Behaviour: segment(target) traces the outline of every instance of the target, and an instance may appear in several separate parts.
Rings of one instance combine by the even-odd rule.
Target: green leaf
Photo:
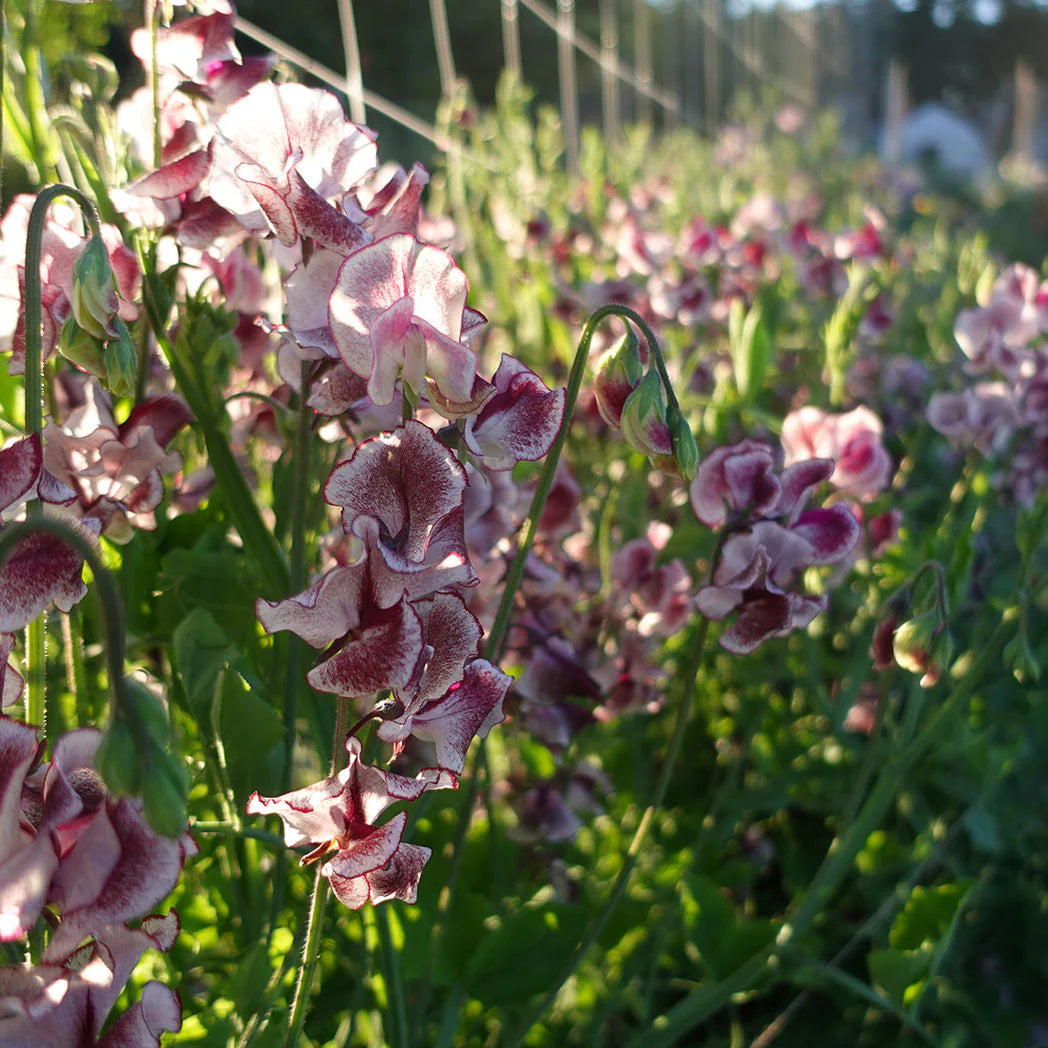
[[[899,1006],[903,1006],[919,993],[930,970],[933,951],[930,945],[921,950],[907,950],[892,948],[871,951],[867,958],[868,969],[873,982],[882,993]]]
[[[211,613],[207,609],[199,608],[190,613],[176,628],[173,634],[173,647],[176,665],[192,710],[199,720],[209,707],[218,675],[231,659],[236,650]]]
[[[971,881],[961,881],[930,887],[916,886],[906,905],[893,922],[889,939],[891,946],[902,949],[916,949],[931,941],[937,941],[947,933],[957,911],[971,886]]]
[[[277,744],[284,739],[284,726],[280,717],[270,704],[257,694],[239,673],[227,669],[216,693],[216,709],[213,715],[214,725],[221,738],[231,785],[238,800],[244,800],[253,789],[265,788],[265,782],[273,780],[274,769],[270,766],[279,754]]]
[[[488,1005],[506,1005],[515,1003],[549,988],[553,979],[581,936],[586,916],[579,908],[564,904],[526,907],[500,921],[481,936],[466,972],[466,984],[477,999]]]
[[[743,400],[749,400],[762,386],[771,358],[772,348],[766,326],[763,321],[761,303],[755,303],[737,329],[736,337],[730,339],[731,352],[736,385]],[[732,305],[732,316],[736,315],[734,308],[738,299]]]

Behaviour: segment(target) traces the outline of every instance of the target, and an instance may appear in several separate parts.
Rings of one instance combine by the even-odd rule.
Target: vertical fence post
[[[450,38],[450,33],[444,0],[430,0],[430,8],[432,25],[441,83],[442,95],[446,98],[453,96],[456,89],[456,76]]]
[[[719,125],[721,117],[721,11],[720,0],[705,0],[709,12],[705,22],[704,42],[705,59],[704,63],[705,81],[705,109],[707,131],[713,133]]]
[[[635,39],[634,60],[638,81],[648,86],[653,83],[653,59],[650,18],[651,10],[646,0],[633,0],[633,12]],[[647,94],[636,93],[636,122],[651,125],[653,112],[651,99]]]
[[[352,0],[338,0],[338,7],[345,62],[346,86],[351,121],[361,125],[366,123],[366,111],[363,95],[363,85],[359,49]]]
[[[617,75],[619,39],[615,4],[615,0],[599,0],[600,20],[600,54],[603,127],[606,141],[612,145],[618,142],[620,117],[619,108],[619,83]]]
[[[894,164],[900,161],[902,154],[902,138],[903,124],[906,115],[908,91],[906,69],[898,59],[894,58],[890,61],[886,85],[886,105],[884,153],[885,160]]]
[[[1027,160],[1032,159],[1034,133],[1037,122],[1037,82],[1034,72],[1024,58],[1020,57],[1016,62],[1014,76],[1014,98],[1012,146],[1011,151],[1015,156]]]
[[[557,21],[559,70],[562,122],[568,172],[575,176],[578,172],[579,150],[579,112],[574,47],[575,25],[575,0],[558,0],[558,17]]]
[[[504,59],[505,66],[512,74],[517,81],[522,81],[522,60],[519,27],[519,12],[517,0],[501,0],[501,13]]]

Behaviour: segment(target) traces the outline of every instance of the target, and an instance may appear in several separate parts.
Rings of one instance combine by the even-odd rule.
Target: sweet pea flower
[[[788,414],[783,423],[781,438],[787,466],[806,459],[825,458],[834,460],[834,469],[829,481],[840,491],[863,501],[868,501],[883,491],[889,482],[892,470],[890,457],[882,443],[882,423],[870,409],[861,406],[848,413],[835,415],[813,406],[808,406]]]
[[[377,406],[390,403],[398,375],[416,395],[425,392],[427,375],[445,401],[464,404],[473,401],[477,359],[469,344],[483,318],[466,307],[469,282],[447,253],[407,235],[392,235],[351,253],[342,265],[329,302],[329,325],[338,352],[351,371],[368,379],[368,395]]]
[[[466,418],[464,435],[466,447],[481,461],[485,468],[493,470],[508,470],[521,461],[536,461],[547,454],[563,424],[566,390],[550,390],[538,376],[514,357],[503,354],[500,364],[492,379],[494,394],[487,399],[476,415]]]
[[[21,1048],[53,1048],[58,1045],[82,1048],[159,1048],[161,1033],[181,1030],[181,1001],[176,993],[155,980],[146,983],[139,998],[102,1034],[102,1027],[142,955],[151,948],[165,953],[172,947],[180,929],[177,915],[172,912],[164,916],[147,916],[136,930],[119,924],[100,927],[91,942],[65,956],[57,955],[49,944],[43,964],[0,967],[0,1044]]]
[[[780,636],[807,625],[828,603],[825,595],[814,597],[790,591],[797,576],[807,566],[837,563],[845,558],[859,541],[861,528],[846,505],[803,511],[811,488],[830,477],[834,463],[825,459],[805,459],[775,474],[772,448],[748,439],[735,446],[717,449],[704,459],[691,486],[691,503],[699,519],[714,528],[727,522],[729,509],[736,515],[733,524],[740,528],[725,539],[712,581],[695,596],[699,612],[716,621],[737,610],[736,620],[720,639],[721,646],[734,653],[749,653],[771,636]]]
[[[308,843],[318,846],[301,861],[305,864],[334,853],[321,868],[321,874],[328,879],[337,898],[353,910],[370,901],[373,905],[395,898],[411,903],[415,902],[422,869],[431,856],[431,850],[401,841],[408,815],[403,811],[380,826],[374,823],[392,803],[414,800],[437,783],[431,775],[411,779],[362,764],[360,742],[354,735],[346,739],[347,765],[342,771],[308,787],[273,798],[252,794],[246,808],[248,814],[276,814],[284,821],[286,846],[293,847]]]
[[[462,772],[467,748],[474,737],[485,738],[490,728],[504,720],[502,703],[513,679],[486,660],[474,659],[465,668],[461,681],[453,684],[442,697],[427,702],[419,695],[407,706],[400,716],[383,722],[378,729],[378,737],[401,746],[409,734],[435,745],[437,768],[456,776]]]
[[[109,397],[95,379],[87,378],[69,384],[74,399],[81,402],[69,414],[61,426],[49,421],[45,427],[44,464],[53,474],[77,493],[83,517],[97,520],[105,533],[116,542],[130,541],[134,527],[152,531],[156,526],[154,512],[164,493],[162,474],[175,472],[181,465],[181,455],[164,449],[191,417],[186,404],[176,395],[148,398],[135,406],[123,423],[116,424]]]
[[[388,577],[385,583],[414,599],[453,585],[475,585],[477,578],[468,558],[464,534],[464,498],[467,481],[465,470],[427,426],[410,419],[404,426],[361,443],[348,460],[335,467],[324,486],[324,498],[331,504],[342,508],[342,529],[361,538],[371,535]]]
[[[324,246],[349,252],[370,241],[372,237],[330,201],[339,200],[378,166],[373,133],[346,120],[338,99],[330,93],[291,83],[278,85],[264,81],[231,106],[217,122],[211,149],[212,164],[208,186],[211,198],[253,233],[273,233],[286,247],[297,244],[300,236],[310,237]]]

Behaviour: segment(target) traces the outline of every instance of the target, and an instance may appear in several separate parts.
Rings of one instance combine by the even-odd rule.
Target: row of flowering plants
[[[4,201],[0,249],[0,1046],[600,1044],[1039,1043],[1044,881],[1038,750],[1048,728],[1039,701],[1048,426],[1043,395],[1048,292],[1034,268],[1011,263],[904,179],[835,156],[832,131],[789,108],[706,141],[682,133],[660,148],[639,132],[616,151],[590,138],[577,181],[562,175],[556,126],[507,81],[494,113],[478,118],[462,97],[445,104],[444,131],[465,146],[437,170],[393,164],[329,91],[293,82],[274,56],[241,53],[230,2],[146,6],[144,24],[124,33],[146,82],[131,92],[98,55],[48,63],[42,24],[64,5],[11,0],[4,92],[7,176],[34,189]]]

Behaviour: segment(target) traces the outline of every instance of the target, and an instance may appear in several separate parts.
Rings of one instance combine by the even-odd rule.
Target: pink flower
[[[342,265],[329,304],[329,323],[337,351],[351,371],[368,379],[368,395],[377,406],[390,403],[398,375],[417,396],[425,392],[427,376],[445,400],[458,404],[472,401],[476,371],[476,355],[469,345],[481,315],[467,309],[468,282],[449,255],[408,235],[392,235],[351,254]]]
[[[275,234],[283,245],[292,246],[304,235],[325,246],[344,251],[353,250],[372,239],[331,200],[338,201],[376,167],[377,156],[372,133],[346,120],[339,101],[333,94],[290,83],[279,85],[268,82],[255,86],[245,97],[232,105],[216,124],[209,188],[211,198],[253,232]]]
[[[700,590],[695,600],[700,613],[718,621],[737,611],[735,622],[720,638],[721,645],[734,653],[748,653],[768,639],[808,625],[827,604],[826,595],[815,597],[790,591],[798,575],[808,566],[838,563],[852,551],[860,536],[860,525],[845,504],[801,512],[812,487],[829,477],[834,464],[824,459],[806,459],[785,469],[780,476],[774,473],[771,447],[746,440],[733,447],[716,449],[702,461],[691,487],[691,503],[699,519],[714,528],[728,521],[727,510],[737,513],[736,530],[724,541],[711,585]]]
[[[362,764],[360,739],[350,736],[346,741],[349,762],[343,771],[311,786],[272,799],[253,793],[247,804],[247,814],[276,814],[284,821],[286,846],[293,847],[308,843],[318,845],[302,862],[315,861],[335,851],[321,868],[338,899],[353,910],[370,901],[373,905],[394,898],[414,903],[422,868],[431,856],[431,850],[401,841],[408,814],[403,811],[382,825],[376,825],[377,818],[393,803],[417,799],[424,791],[442,784],[431,775],[411,779]]]
[[[845,414],[833,415],[811,405],[792,412],[784,420],[781,438],[788,466],[796,462],[816,458],[832,459],[835,467],[829,481],[840,491],[863,501],[872,499],[888,485],[892,470],[891,460],[881,441],[882,426],[878,417],[866,407],[859,407]]]

